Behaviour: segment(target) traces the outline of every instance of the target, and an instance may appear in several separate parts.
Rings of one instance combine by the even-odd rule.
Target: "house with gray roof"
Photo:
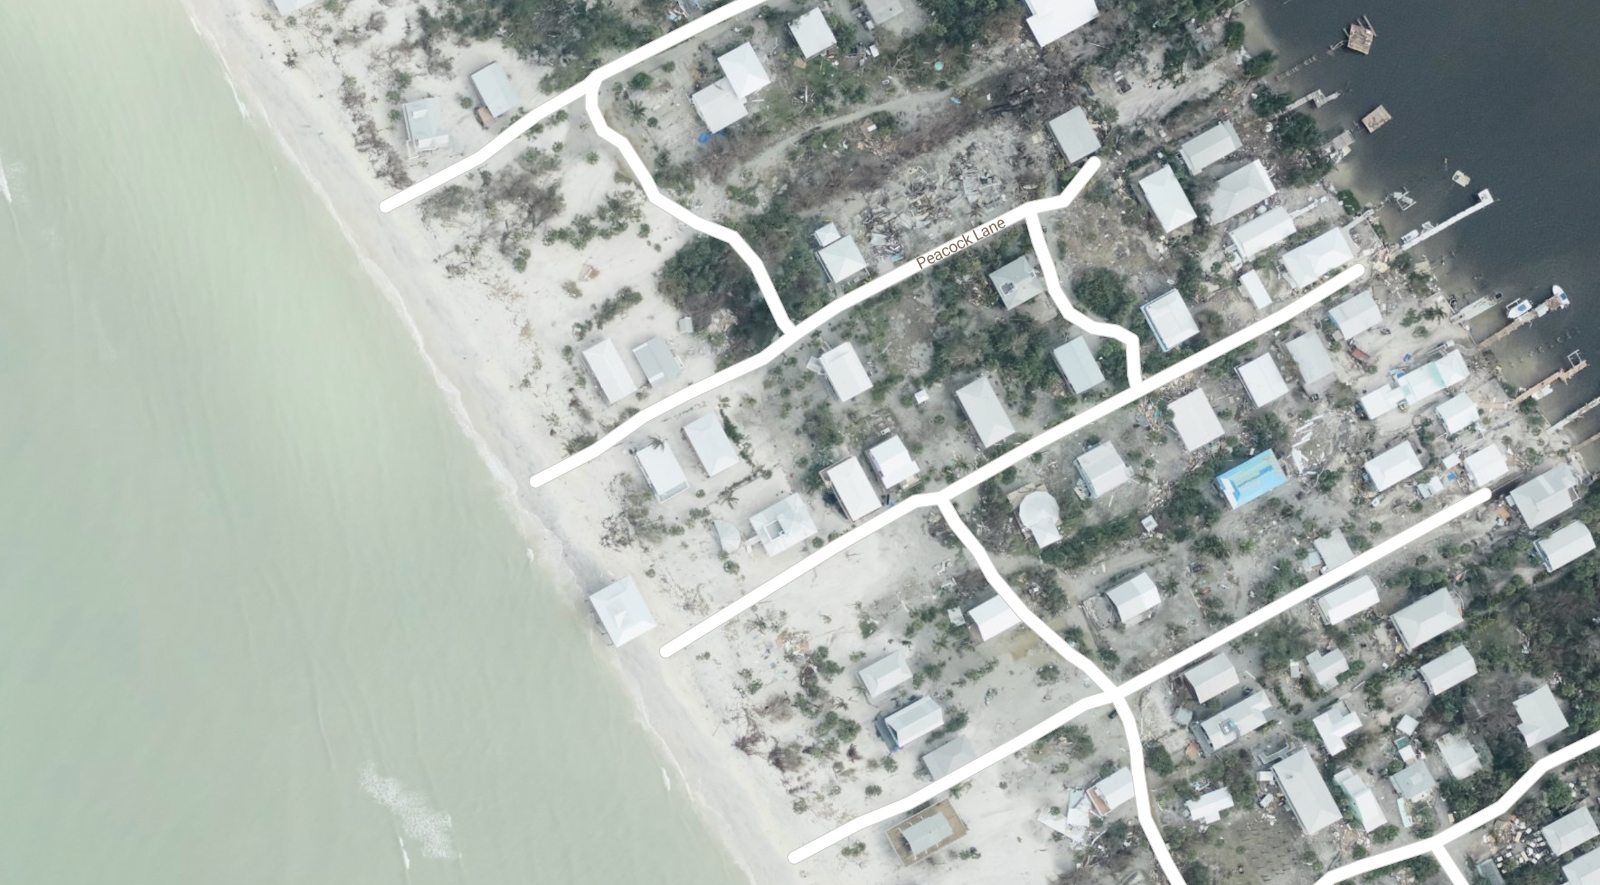
[[[936,781],[978,758],[978,754],[971,740],[963,734],[958,736],[925,753],[922,757],[923,764],[931,777]]]
[[[837,397],[842,401],[848,401],[872,388],[873,383],[851,343],[844,342],[820,355],[819,360],[824,374]]]
[[[1047,46],[1085,25],[1100,14],[1095,0],[1024,0],[1030,15],[1024,20],[1040,47]]]
[[[838,284],[868,269],[869,265],[852,237],[842,236],[819,249],[816,254],[823,266],[831,282]]]
[[[1219,180],[1215,189],[1208,199],[1210,223],[1216,224],[1239,215],[1263,202],[1277,192],[1261,160],[1254,160]]]
[[[1548,572],[1553,572],[1594,550],[1596,545],[1593,535],[1585,523],[1577,520],[1560,528],[1535,544],[1535,550]]]
[[[1368,576],[1362,575],[1318,597],[1317,604],[1326,623],[1331,626],[1336,625],[1378,604],[1380,598],[1376,583]]]
[[[1289,393],[1288,387],[1270,353],[1265,353],[1238,366],[1236,372],[1256,407],[1262,407],[1281,398]]]
[[[1132,474],[1111,443],[1104,442],[1085,452],[1074,461],[1075,467],[1091,499],[1100,498],[1129,481]]]
[[[1081,394],[1097,386],[1105,381],[1105,377],[1085,338],[1078,336],[1057,347],[1052,354],[1058,368],[1075,394]]]
[[[898,435],[894,435],[868,449],[868,457],[885,488],[891,490],[912,480],[919,474],[920,469],[907,447]]]
[[[1313,392],[1322,388],[1334,378],[1336,369],[1330,354],[1318,336],[1313,333],[1306,333],[1289,340],[1284,345],[1285,350],[1289,352],[1300,375],[1302,387],[1308,392]]]
[[[1356,259],[1356,246],[1344,229],[1337,227],[1284,254],[1282,260],[1285,275],[1295,289],[1305,288]]]
[[[680,376],[682,367],[663,338],[656,336],[636,347],[632,351],[643,373],[647,383],[655,388]]]
[[[649,611],[635,582],[631,576],[626,576],[590,596],[589,601],[613,646],[620,647],[637,638],[658,625]]]
[[[876,659],[862,667],[858,672],[858,677],[867,693],[869,701],[875,702],[897,687],[912,682],[913,675],[904,651],[896,649]]]
[[[1355,555],[1341,529],[1334,529],[1328,536],[1314,539],[1312,543],[1325,570],[1336,568],[1352,560]]]
[[[789,28],[803,57],[808,60],[836,45],[836,38],[828,24],[820,8],[814,7],[789,23]]]
[[[1404,801],[1414,802],[1426,796],[1436,789],[1437,782],[1422,759],[1417,759],[1401,771],[1390,777],[1391,784]]]
[[[1339,334],[1347,341],[1364,332],[1377,327],[1382,324],[1382,314],[1370,288],[1358,294],[1346,299],[1329,310],[1329,318],[1334,324]]]
[[[473,73],[470,79],[481,100],[491,116],[497,118],[509,113],[520,105],[520,99],[511,84],[507,73],[499,62],[495,61]]]
[[[1123,766],[1098,782],[1089,789],[1089,797],[1099,813],[1103,815],[1133,800],[1136,795],[1136,786],[1130,770],[1127,766]]]
[[[748,116],[748,109],[742,98],[737,95],[728,79],[724,77],[691,94],[691,103],[700,117],[708,132],[714,133],[721,132],[734,123]]]
[[[1101,143],[1083,107],[1075,107],[1065,113],[1049,121],[1048,127],[1056,142],[1069,163],[1075,164],[1094,154],[1101,147]]]
[[[987,376],[981,376],[956,391],[956,397],[979,439],[982,448],[989,448],[1017,432]]]
[[[1381,805],[1369,786],[1355,771],[1347,767],[1335,773],[1333,782],[1342,789],[1349,798],[1358,824],[1365,833],[1370,833],[1388,823],[1386,816]]]
[[[1558,856],[1574,850],[1587,842],[1600,836],[1600,829],[1587,807],[1580,807],[1574,811],[1556,820],[1542,828],[1541,832],[1553,855]]]
[[[1234,808],[1234,800],[1226,788],[1220,787],[1185,803],[1187,812],[1191,820],[1204,824],[1213,824],[1220,820],[1222,812]]]
[[[1322,742],[1326,753],[1332,758],[1346,749],[1344,737],[1360,729],[1361,723],[1359,716],[1343,701],[1339,701],[1314,718],[1312,723]]]
[[[1412,651],[1428,641],[1464,623],[1461,605],[1449,588],[1441,588],[1393,614],[1392,622],[1406,652]]]
[[[1600,849],[1595,849],[1564,865],[1562,871],[1567,885],[1600,885]]]
[[[1267,692],[1259,691],[1246,697],[1211,717],[1191,727],[1191,731],[1197,738],[1203,751],[1209,755],[1232,744],[1259,729],[1271,721],[1272,702]]]
[[[967,616],[979,633],[980,642],[985,642],[1021,624],[1021,619],[1004,598],[997,594],[969,610]]]
[[[1174,427],[1186,452],[1192,452],[1224,436],[1224,430],[1203,389],[1198,387],[1189,393],[1170,402],[1168,408],[1172,415]]]
[[[1417,452],[1409,440],[1404,440],[1371,459],[1364,464],[1364,472],[1377,491],[1385,491],[1421,471],[1422,465]]]
[[[882,723],[892,750],[897,750],[939,728],[944,722],[944,711],[932,698],[922,697],[910,702],[882,719]]]
[[[1482,760],[1468,739],[1455,734],[1444,734],[1437,740],[1437,748],[1452,778],[1459,780],[1467,779],[1483,768]]]
[[[727,435],[720,414],[714,411],[700,415],[683,426],[682,431],[698,458],[708,478],[738,466],[741,460],[737,450]]]
[[[1314,652],[1306,657],[1307,670],[1312,678],[1324,692],[1333,689],[1338,683],[1338,677],[1350,670],[1347,658],[1340,649],[1334,648],[1326,652]]]
[[[1465,457],[1462,461],[1472,485],[1483,488],[1508,473],[1510,469],[1504,453],[1496,443],[1486,447]]]
[[[1419,674],[1432,695],[1436,696],[1464,682],[1477,674],[1476,663],[1469,650],[1463,644],[1457,644],[1444,654],[1422,665],[1419,669]]]
[[[1197,702],[1203,703],[1212,699],[1240,684],[1240,678],[1234,665],[1225,653],[1219,653],[1184,672],[1184,678],[1189,682],[1195,693]]]
[[[1293,236],[1296,230],[1293,218],[1286,209],[1276,207],[1241,224],[1229,233],[1229,238],[1242,260],[1247,261]]]
[[[415,154],[447,147],[450,141],[450,137],[445,119],[443,104],[437,96],[430,96],[403,104],[401,112],[407,136],[407,144]]]
[[[1163,352],[1168,351],[1199,334],[1198,326],[1178,290],[1173,289],[1141,306],[1141,311],[1155,336],[1158,344]]]
[[[1136,623],[1147,618],[1159,603],[1161,599],[1157,586],[1147,573],[1142,572],[1132,578],[1119,584],[1107,592],[1107,599],[1116,610],[1119,621],[1125,625]]]
[[[665,501],[689,489],[686,476],[674,453],[666,443],[658,441],[639,449],[634,453],[636,460],[659,501]]]
[[[583,351],[582,356],[599,385],[601,392],[607,403],[613,405],[637,391],[637,386],[622,360],[614,344],[608,339],[602,339]]]
[[[1559,464],[1511,491],[1510,499],[1529,528],[1535,528],[1549,521],[1572,507],[1576,501],[1575,491],[1578,479],[1567,464]]]
[[[989,274],[989,279],[1000,296],[1004,307],[1009,310],[1017,307],[1036,297],[1045,291],[1044,282],[1028,254],[1024,254]]]
[[[1230,121],[1222,121],[1185,142],[1179,147],[1179,153],[1190,173],[1198,173],[1213,164],[1225,158],[1242,147],[1242,141]]]
[[[1272,766],[1272,771],[1288,805],[1307,835],[1314,834],[1339,821],[1342,815],[1317,766],[1307,750],[1303,749]]]
[[[1025,532],[1032,537],[1036,545],[1041,549],[1060,541],[1062,537],[1060,530],[1060,512],[1059,505],[1055,498],[1042,488],[1031,492],[1024,496],[1018,506],[1018,520]]]
[[[1165,233],[1170,233],[1195,220],[1198,216],[1171,167],[1164,165],[1139,181],[1139,187],[1149,207]]]
[[[865,0],[864,4],[873,24],[878,25],[898,16],[904,12],[904,7],[899,0]]]
[[[1514,706],[1520,720],[1519,728],[1529,748],[1539,744],[1566,730],[1569,724],[1548,684],[1546,684],[1515,701]]]
[[[823,471],[824,477],[848,519],[854,523],[881,509],[883,502],[872,485],[864,468],[857,457],[851,456]]]

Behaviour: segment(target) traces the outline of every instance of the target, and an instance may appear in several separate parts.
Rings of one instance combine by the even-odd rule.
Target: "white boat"
[[[1532,302],[1527,299],[1522,299],[1509,306],[1506,310],[1506,316],[1508,320],[1514,320],[1533,309]]]
[[[1570,304],[1570,300],[1562,287],[1558,285],[1552,285],[1551,290],[1552,296],[1559,301],[1559,307],[1564,308]]]

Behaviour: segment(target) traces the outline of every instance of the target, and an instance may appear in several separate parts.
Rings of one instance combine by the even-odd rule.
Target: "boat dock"
[[[1364,15],[1361,20],[1352,24],[1347,27],[1345,42],[1349,49],[1360,54],[1369,55],[1376,35],[1375,29],[1368,18]]]
[[[1477,193],[1477,202],[1436,225],[1425,224],[1421,231],[1412,231],[1401,237],[1400,252],[1407,251],[1469,216],[1492,204],[1494,199],[1489,189],[1485,189]]]
[[[1554,294],[1531,310],[1526,311],[1512,320],[1509,324],[1478,343],[1480,347],[1487,348],[1502,340],[1516,330],[1540,317],[1565,308],[1570,304],[1569,299],[1563,294]]]
[[[1518,406],[1526,400],[1531,398],[1538,399],[1550,393],[1556,381],[1567,382],[1573,377],[1587,367],[1587,361],[1575,351],[1567,357],[1569,366],[1554,373],[1516,396],[1511,403],[1513,407]]]
[[[1596,408],[1600,408],[1600,397],[1591,400],[1568,415],[1550,426],[1550,432],[1558,432],[1563,430],[1573,422]]]
[[[1393,119],[1384,106],[1381,105],[1360,120],[1363,126],[1369,133],[1373,133]]]

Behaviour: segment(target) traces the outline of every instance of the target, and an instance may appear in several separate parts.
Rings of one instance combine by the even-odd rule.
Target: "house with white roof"
[[[1452,778],[1459,780],[1467,779],[1483,768],[1482,760],[1468,739],[1455,734],[1444,734],[1437,740],[1437,748]]]
[[[1044,292],[1044,283],[1028,254],[1024,254],[989,274],[989,278],[1000,296],[1004,307],[1009,310],[1017,307]]]
[[[1257,408],[1266,405],[1288,394],[1288,387],[1270,353],[1262,355],[1239,366],[1236,372]]]
[[[771,80],[753,47],[749,42],[745,42],[717,58],[718,64],[736,95],[743,100],[771,84]]]
[[[1595,849],[1562,866],[1562,872],[1568,885],[1600,885],[1600,849]]]
[[[824,477],[848,519],[855,523],[882,508],[882,502],[858,458],[851,456],[823,471]]]
[[[1085,486],[1091,499],[1102,497],[1124,484],[1131,479],[1131,473],[1111,443],[1107,442],[1096,446],[1077,458],[1074,463],[1077,471]]]
[[[1133,800],[1136,795],[1136,786],[1129,767],[1124,766],[1099,781],[1089,789],[1089,797],[1099,814],[1103,815]]]
[[[1325,652],[1320,651],[1314,652],[1306,657],[1307,670],[1312,679],[1325,691],[1331,690],[1337,686],[1339,676],[1349,671],[1350,667],[1347,658],[1340,649],[1334,648]]]
[[[1030,492],[1022,498],[1018,508],[1018,519],[1025,533],[1029,534],[1040,549],[1047,547],[1061,540],[1059,503],[1048,492],[1041,489]]]
[[[937,780],[959,769],[963,766],[977,759],[978,754],[970,739],[962,734],[923,754],[922,761],[932,779]]]
[[[620,647],[635,639],[654,628],[657,624],[647,607],[637,586],[631,576],[626,576],[590,596],[589,601],[613,646]]]
[[[1056,348],[1052,354],[1058,368],[1075,394],[1081,394],[1104,382],[1105,377],[1086,340],[1080,336],[1073,338]]]
[[[816,254],[832,283],[838,284],[868,269],[868,264],[852,237],[842,236],[824,245]]]
[[[1359,400],[1362,411],[1370,418],[1375,419],[1399,407],[1403,403],[1413,407],[1430,397],[1466,380],[1471,375],[1460,350],[1452,350],[1445,355],[1410,372],[1402,374],[1394,382],[1363,395]]]
[[[1164,353],[1199,334],[1199,329],[1189,309],[1177,289],[1173,289],[1141,306],[1141,311],[1155,336],[1158,344]]]
[[[1192,733],[1197,737],[1204,752],[1208,755],[1226,747],[1267,724],[1271,719],[1272,704],[1269,694],[1263,691],[1259,691],[1246,697],[1208,719],[1191,728]]]
[[[1401,771],[1390,777],[1391,785],[1405,802],[1415,802],[1433,792],[1437,786],[1437,782],[1423,759],[1417,759]]]
[[[898,831],[907,846],[906,863],[923,860],[934,851],[956,838],[956,833],[948,817],[943,813],[930,813],[939,810],[935,808],[921,812],[925,817],[912,823],[903,823]],[[889,833],[893,834],[896,830],[891,829]]]
[[[820,8],[814,7],[790,23],[789,28],[803,57],[809,59],[836,45],[836,39]]]
[[[682,430],[709,478],[739,465],[741,461],[737,450],[727,435],[719,413],[713,411],[701,415],[683,426]]]
[[[1594,550],[1596,545],[1593,535],[1585,523],[1577,520],[1557,530],[1535,544],[1535,550],[1549,574]]]
[[[1302,289],[1310,286],[1322,278],[1355,260],[1356,254],[1355,244],[1344,230],[1337,227],[1284,254],[1282,260],[1285,273],[1294,289]]]
[[[682,367],[663,338],[656,336],[636,347],[632,351],[648,383],[654,388],[680,377]]]
[[[1479,487],[1484,487],[1508,473],[1510,469],[1504,454],[1497,444],[1492,444],[1463,458],[1463,465],[1472,484]]]
[[[1329,353],[1317,335],[1313,333],[1305,333],[1290,340],[1283,345],[1293,359],[1300,376],[1302,387],[1309,392],[1321,389],[1335,377],[1335,366]]]
[[[1403,441],[1366,462],[1363,470],[1379,493],[1386,490],[1419,472],[1423,469],[1417,453],[1408,439]]]
[[[1086,24],[1098,16],[1099,10],[1094,0],[1025,0],[1030,14],[1025,21],[1040,47],[1047,46]]]
[[[848,401],[872,388],[873,383],[850,342],[845,342],[820,355],[819,360],[825,376],[836,395],[842,401]]]
[[[868,457],[879,477],[880,481],[886,489],[893,489],[916,478],[921,470],[900,437],[894,435],[879,443],[868,450]]]
[[[674,453],[666,443],[659,441],[635,451],[635,458],[659,501],[665,501],[689,489],[686,476]]]
[[[1441,588],[1398,611],[1392,617],[1392,623],[1406,651],[1411,652],[1428,641],[1464,623],[1461,605],[1449,588]]]
[[[1439,404],[1435,411],[1447,435],[1453,435],[1478,423],[1480,415],[1478,407],[1468,394],[1462,393]]]
[[[1224,430],[1203,389],[1197,387],[1195,390],[1170,402],[1168,408],[1172,414],[1174,426],[1186,451],[1192,452],[1222,437]]]
[[[1371,833],[1388,823],[1385,813],[1372,790],[1358,774],[1348,767],[1337,772],[1334,776],[1334,783],[1342,789],[1349,798],[1358,824],[1365,833]]]
[[[1444,654],[1426,663],[1419,668],[1419,674],[1431,695],[1436,696],[1464,682],[1477,674],[1475,659],[1464,645],[1457,644]]]
[[[1125,625],[1131,625],[1149,617],[1161,600],[1157,586],[1147,573],[1142,572],[1113,588],[1106,593],[1107,598],[1116,611],[1120,622]]]
[[[1362,575],[1318,597],[1317,604],[1326,623],[1331,626],[1336,625],[1378,604],[1380,600],[1378,589],[1373,580],[1367,575]]]
[[[1225,653],[1219,653],[1184,672],[1183,676],[1189,682],[1195,693],[1197,702],[1203,703],[1212,699],[1240,684],[1240,678],[1234,665]]]
[[[1519,729],[1529,747],[1535,746],[1566,730],[1569,724],[1548,684],[1546,684],[1515,701],[1514,706],[1520,720]]]
[[[1253,269],[1241,274],[1238,280],[1241,290],[1254,307],[1260,310],[1266,309],[1272,302],[1271,295],[1257,271]]]
[[[1354,558],[1354,552],[1340,529],[1334,529],[1328,536],[1314,539],[1313,546],[1322,562],[1324,570],[1336,568]]]
[[[1341,820],[1342,815],[1316,764],[1307,750],[1303,749],[1272,766],[1272,771],[1289,807],[1307,835],[1314,834]]]
[[[987,448],[1000,442],[1016,432],[987,376],[981,376],[956,391],[956,397],[964,412],[978,436],[982,448]]]
[[[691,102],[709,133],[721,132],[734,123],[748,116],[748,109],[743,99],[738,96],[727,78],[722,78],[691,94]]]
[[[1003,597],[996,595],[967,611],[967,616],[979,633],[980,641],[985,642],[1017,626],[1022,623],[1020,618]]]
[[[1198,216],[1171,167],[1163,165],[1160,169],[1140,180],[1139,185],[1147,203],[1160,224],[1164,233],[1170,233],[1195,220]]]
[[[882,722],[891,750],[898,750],[944,725],[944,711],[932,698],[922,697],[911,702],[885,717]]]
[[[1260,254],[1293,236],[1296,230],[1293,218],[1285,208],[1275,207],[1239,225],[1229,235],[1230,241],[1242,260],[1250,261]]]
[[[1359,717],[1342,699],[1314,718],[1312,722],[1323,744],[1326,753],[1331,757],[1336,756],[1346,749],[1344,737],[1360,729],[1361,722]]]
[[[1075,107],[1048,122],[1048,127],[1056,142],[1069,163],[1076,164],[1099,150],[1101,143],[1083,107]]]
[[[1370,288],[1360,293],[1346,299],[1329,310],[1329,318],[1334,324],[1339,334],[1347,341],[1364,332],[1377,327],[1382,324],[1382,314]]]
[[[601,392],[608,404],[614,404],[637,391],[637,386],[613,343],[608,339],[603,339],[583,351],[582,356],[599,385]]]
[[[1255,160],[1221,178],[1208,200],[1210,222],[1216,224],[1239,215],[1263,202],[1277,192],[1261,160]]]
[[[403,104],[401,112],[407,135],[407,145],[417,154],[449,146],[450,138],[444,115],[444,107],[439,98],[434,95]]]
[[[1227,157],[1242,146],[1242,142],[1230,121],[1223,121],[1184,142],[1179,149],[1179,153],[1190,173],[1198,173],[1209,166]]]
[[[797,494],[792,494],[751,517],[751,523],[756,536],[769,556],[780,554],[817,534],[817,529],[801,496]]]
[[[1578,479],[1567,464],[1560,464],[1519,486],[1510,493],[1510,499],[1529,528],[1536,528],[1571,508],[1576,502],[1575,490]]]
[[[521,100],[511,85],[508,75],[499,62],[495,61],[473,73],[469,78],[491,117],[498,118],[517,108]]]
[[[1187,812],[1191,820],[1203,824],[1213,824],[1219,821],[1223,812],[1234,807],[1234,800],[1226,788],[1220,787],[1185,803]]]
[[[902,650],[896,649],[863,666],[858,672],[858,678],[866,691],[869,700],[874,703],[896,687],[912,682],[913,675],[906,656]]]
[[[1587,806],[1578,809],[1556,820],[1542,828],[1541,832],[1553,856],[1559,856],[1575,849],[1587,842],[1600,836],[1600,829]]]

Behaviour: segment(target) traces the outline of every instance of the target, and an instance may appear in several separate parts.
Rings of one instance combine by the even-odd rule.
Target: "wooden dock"
[[[1469,216],[1493,204],[1494,198],[1488,188],[1477,193],[1477,202],[1435,226],[1425,225],[1421,231],[1412,231],[1402,237],[1400,248],[1401,253],[1407,251]]]
[[[1574,421],[1582,417],[1591,411],[1600,406],[1600,397],[1591,400],[1568,415],[1550,426],[1550,431],[1557,432],[1563,430]]]
[[[1569,366],[1554,373],[1516,396],[1511,403],[1513,407],[1518,406],[1527,399],[1537,396],[1542,396],[1541,391],[1547,391],[1556,381],[1567,382],[1573,377],[1587,367],[1587,360],[1580,358],[1575,362],[1571,362],[1573,357],[1569,356]]]
[[[1360,54],[1369,55],[1377,32],[1365,15],[1361,20],[1353,23],[1347,27],[1345,42],[1349,49]]]
[[[1369,133],[1373,133],[1393,119],[1384,106],[1380,105],[1374,110],[1362,118],[1361,123]]]
[[[1569,304],[1559,296],[1553,295],[1537,307],[1522,314],[1508,324],[1479,343],[1480,347],[1487,348],[1502,340],[1518,329],[1549,313],[1563,309]]]

